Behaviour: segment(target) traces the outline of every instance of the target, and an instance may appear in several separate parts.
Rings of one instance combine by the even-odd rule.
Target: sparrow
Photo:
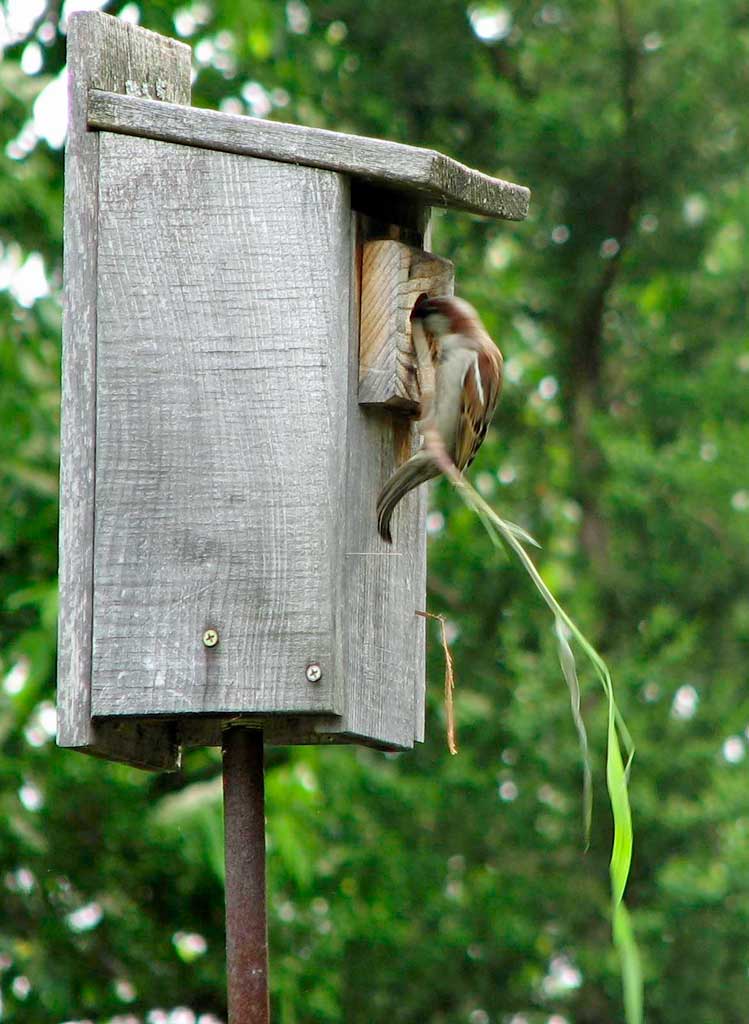
[[[450,296],[431,297],[421,296],[411,312],[412,332],[422,328],[426,334],[434,371],[434,391],[429,411],[422,410],[421,426],[436,432],[447,454],[460,472],[469,467],[485,437],[499,397],[502,383],[503,356],[485,329],[475,309],[466,301]],[[393,474],[383,487],[377,502],[377,526],[380,537],[392,544],[390,521],[395,507],[408,492],[443,472],[430,447],[424,440],[420,449]]]

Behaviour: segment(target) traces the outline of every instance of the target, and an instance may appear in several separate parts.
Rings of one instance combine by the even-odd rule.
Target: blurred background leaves
[[[518,2],[278,0],[112,1],[104,9],[193,45],[196,104],[427,145],[533,189],[532,217],[517,226],[437,212],[433,247],[456,262],[460,292],[476,305],[506,355],[507,382],[495,424],[472,474],[477,488],[504,516],[523,525],[544,544],[536,560],[545,577],[609,662],[638,750],[631,784],[637,844],[628,899],[644,959],[649,1024],[745,1021],[749,992],[749,803],[747,799],[749,491],[747,400],[749,377],[749,118],[749,4],[744,0],[574,0]],[[583,669],[583,699],[596,764],[592,850],[582,854],[579,753],[546,611],[520,570],[495,553],[480,526],[445,484],[436,486],[430,516],[430,610],[447,615],[456,663],[460,756],[445,753],[439,638],[430,630],[428,743],[410,755],[386,756],[365,749],[268,751],[269,898],[274,1019],[281,1024],[351,1022],[421,1024],[604,1024],[621,1020],[620,986],[607,923],[610,832],[601,768],[606,712],[594,679]],[[0,3],[0,591],[0,1020],[18,1024],[76,1021],[163,1024],[211,1024],[225,1017],[219,762],[215,751],[195,751],[177,776],[151,776],[55,749],[53,742],[64,58],[66,18],[82,3],[6,0]]]

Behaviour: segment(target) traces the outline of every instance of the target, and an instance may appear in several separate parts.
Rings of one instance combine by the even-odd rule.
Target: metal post
[[[227,978],[229,1024],[269,1024],[267,931],[266,908],[263,730],[232,726],[223,733],[223,783],[226,881],[225,886],[226,918]]]

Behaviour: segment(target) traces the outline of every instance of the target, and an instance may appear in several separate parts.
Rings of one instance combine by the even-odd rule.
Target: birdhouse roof
[[[373,184],[412,193],[431,206],[443,206],[500,219],[522,220],[528,213],[530,190],[523,186],[482,173],[434,150],[380,139],[214,111],[135,96],[92,90],[89,96],[88,125],[94,128],[336,171]]]

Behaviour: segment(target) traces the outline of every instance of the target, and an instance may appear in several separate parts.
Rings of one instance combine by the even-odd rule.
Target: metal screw
[[[205,630],[202,639],[205,646],[210,648],[217,645],[219,638],[217,630],[210,628]]]
[[[310,663],[306,669],[306,678],[311,683],[316,683],[322,678],[322,670],[319,663]]]

